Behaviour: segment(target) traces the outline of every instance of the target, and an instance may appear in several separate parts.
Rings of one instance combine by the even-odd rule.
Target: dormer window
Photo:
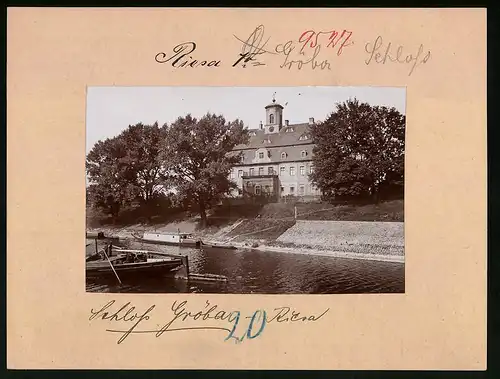
[[[274,124],[274,114],[270,114],[269,117],[269,122],[270,124]]]
[[[270,143],[271,143],[271,140],[268,138],[262,141],[263,144]]]
[[[301,140],[308,140],[309,138],[310,137],[306,134],[307,135],[303,135],[298,139]]]
[[[304,158],[307,156],[307,151],[302,151],[301,153],[301,157]]]
[[[253,132],[250,132],[250,136],[256,136],[256,132],[255,131],[251,131]]]
[[[294,128],[292,127],[290,127],[286,129],[286,131],[287,133],[292,132],[294,132]]]
[[[281,159],[286,159],[287,155],[285,152],[282,152],[281,155]]]

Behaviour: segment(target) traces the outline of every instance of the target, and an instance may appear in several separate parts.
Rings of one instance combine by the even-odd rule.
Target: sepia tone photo
[[[406,88],[374,87],[88,87],[87,92],[86,147],[86,288],[87,292],[286,294],[405,293],[404,243],[404,199],[405,117]]]

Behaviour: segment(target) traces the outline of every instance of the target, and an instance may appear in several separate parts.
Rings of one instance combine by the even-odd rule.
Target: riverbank
[[[325,256],[343,258],[404,263],[404,232],[403,223],[373,222],[297,221],[277,238],[273,239],[251,238],[251,235],[239,236],[238,241],[229,236],[236,228],[227,228],[229,232],[220,231],[216,234],[192,232],[206,243],[223,245],[228,244],[241,249],[294,254]],[[133,233],[143,232],[148,229],[141,226],[134,227],[98,229],[104,232],[106,236],[113,236],[125,241],[133,239]],[[176,232],[176,224],[162,230],[154,229],[159,232]],[[186,231],[188,224],[184,223],[182,231]]]
[[[178,231],[191,234],[206,243],[232,245],[242,249],[252,249],[272,252],[340,257],[345,258],[397,262],[404,262],[404,231],[403,214],[403,202],[398,200],[384,203],[360,206],[334,206],[322,203],[297,204],[297,219],[293,213],[294,205],[279,203],[268,204],[257,210],[248,205],[227,209],[219,208],[209,217],[210,227],[199,230],[199,219],[193,218],[164,224],[148,225],[109,226],[91,229],[102,231],[107,235],[127,240],[133,238],[132,233],[139,234],[145,232],[174,233]]]

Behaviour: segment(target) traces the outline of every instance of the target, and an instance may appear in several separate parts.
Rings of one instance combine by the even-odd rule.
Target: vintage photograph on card
[[[404,240],[404,185],[406,88],[385,87],[87,87],[86,148],[86,288],[88,292],[283,294],[405,293]]]

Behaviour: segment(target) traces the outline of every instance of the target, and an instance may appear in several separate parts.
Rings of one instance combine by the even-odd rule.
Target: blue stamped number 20
[[[236,318],[232,329],[230,333],[225,340],[226,341],[231,338],[237,339],[237,342],[241,342],[246,337],[249,339],[253,339],[259,336],[263,331],[265,327],[266,323],[266,312],[263,310],[256,310],[252,316],[245,334],[243,334],[241,338],[234,336],[234,334],[238,324],[240,315],[238,314]],[[257,332],[253,335],[254,329],[254,323],[259,320],[260,318],[261,323],[259,328]]]

